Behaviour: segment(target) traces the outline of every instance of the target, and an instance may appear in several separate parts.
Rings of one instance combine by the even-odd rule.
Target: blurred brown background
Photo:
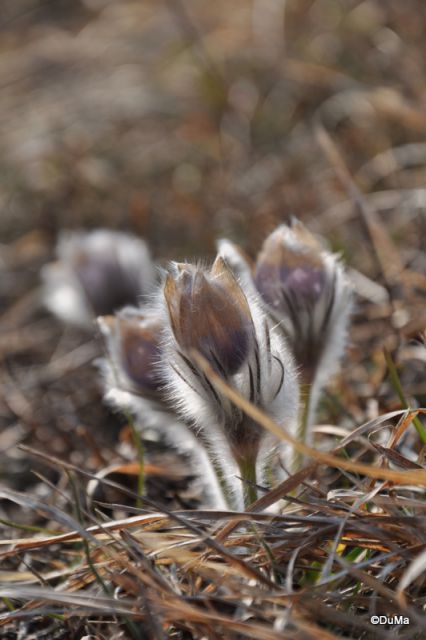
[[[389,189],[392,193],[378,202],[390,231],[398,235],[408,230],[400,215],[411,217],[424,212],[425,148],[419,150],[414,163],[389,176],[368,172],[364,166],[377,154],[398,145],[422,141],[426,132],[425,46],[426,9],[423,1],[245,0],[207,2],[203,0],[73,0],[5,0],[0,7],[0,172],[0,236],[5,243],[34,228],[52,238],[60,228],[106,226],[133,230],[148,238],[157,256],[184,258],[213,252],[215,238],[226,234],[253,251],[277,222],[295,214],[323,232],[359,266],[370,260],[361,247],[363,236],[358,225],[352,225],[348,240],[344,225],[355,215],[351,206],[332,207],[348,199],[318,145],[312,126],[319,118],[339,144],[350,170],[365,191]],[[395,189],[422,189],[401,198]],[[416,205],[407,212],[409,195]]]

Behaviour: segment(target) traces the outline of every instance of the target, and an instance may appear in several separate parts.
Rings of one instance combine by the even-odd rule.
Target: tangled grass
[[[2,565],[18,568],[3,570],[0,594],[7,610],[1,614],[0,623],[6,638],[13,622],[30,635],[40,620],[46,620],[51,633],[59,633],[59,637],[78,637],[79,633],[101,637],[198,638],[302,638],[373,637],[371,617],[378,614],[409,619],[409,625],[391,625],[400,638],[423,638],[425,631],[425,503],[426,470],[396,451],[401,440],[412,428],[413,419],[419,411],[397,411],[372,420],[351,433],[339,428],[322,430],[338,444],[333,455],[310,452],[314,461],[264,495],[245,512],[159,509],[151,500],[142,498],[118,483],[36,451],[27,450],[28,454],[61,471],[68,480],[61,490],[55,488],[48,502],[5,489],[0,496],[49,521],[49,528],[59,529],[54,534],[41,531],[28,537],[0,541]],[[100,503],[87,494],[88,482],[106,484],[127,498],[142,501],[141,508],[131,508],[135,515],[121,519],[109,518],[106,510],[120,505]],[[284,507],[281,514],[266,513],[262,510],[280,500]],[[387,629],[374,630],[374,638],[386,637]],[[321,463],[325,454],[336,469]]]

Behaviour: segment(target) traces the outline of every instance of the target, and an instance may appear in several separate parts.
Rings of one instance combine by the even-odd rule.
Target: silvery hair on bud
[[[299,390],[294,362],[281,333],[275,329],[274,323],[263,310],[254,293],[244,294],[224,260],[218,256],[211,271],[200,266],[171,264],[170,277],[178,282],[179,274],[185,269],[196,277],[206,277],[214,286],[221,264],[234,282],[227,296],[230,304],[237,305],[242,302],[251,334],[247,341],[235,332],[235,317],[233,326],[227,325],[227,314],[226,307],[218,311],[220,326],[211,338],[206,332],[206,305],[201,304],[197,311],[204,330],[198,335],[202,354],[225,380],[248,400],[266,412],[287,430],[294,432],[298,413]],[[163,375],[167,382],[168,398],[187,422],[191,422],[199,437],[205,442],[223,475],[223,479],[232,495],[232,507],[239,509],[244,507],[242,483],[238,477],[240,473],[231,444],[232,438],[238,430],[238,442],[243,450],[250,439],[259,438],[259,445],[256,467],[258,482],[267,482],[265,473],[274,453],[279,454],[282,446],[275,437],[245,416],[240,410],[217,391],[213,384],[192,359],[190,350],[185,350],[177,341],[169,310],[165,323],[162,367]],[[221,335],[223,340],[216,353],[212,353]],[[225,352],[233,344],[237,350],[233,355]],[[282,469],[274,469],[277,480],[282,474]]]
[[[218,255],[221,256],[233,273],[240,286],[246,294],[256,298],[259,296],[254,282],[253,275],[254,264],[250,263],[249,258],[240,247],[231,241],[225,238],[221,238],[216,242]]]
[[[44,305],[55,315],[65,323],[91,329],[95,316],[111,313],[127,304],[134,304],[151,292],[155,282],[155,269],[146,243],[130,234],[103,229],[88,231],[65,231],[60,234],[56,248],[57,261],[45,266],[42,272]]]
[[[326,279],[329,290],[329,300],[322,302],[324,308],[317,310],[317,316],[316,320],[321,327],[327,328],[327,337],[318,366],[317,377],[317,383],[321,388],[328,382],[329,378],[337,372],[346,347],[349,322],[353,307],[353,287],[345,271],[339,255],[331,253],[323,248],[321,252],[326,274]]]
[[[280,225],[265,241],[256,263],[255,282],[270,313],[279,323],[289,341],[301,370],[302,375],[312,367],[313,372],[309,377],[312,385],[311,398],[311,412],[315,407],[321,389],[336,371],[345,348],[348,324],[353,302],[352,287],[346,275],[339,256],[328,251],[308,230],[299,220],[293,220],[292,226]]]
[[[226,503],[218,481],[205,450],[192,431],[165,402],[162,387],[164,383],[161,377],[160,352],[149,362],[133,361],[132,377],[129,373],[123,353],[124,343],[119,323],[128,321],[135,323],[150,317],[157,319],[157,311],[147,306],[143,308],[127,307],[118,312],[112,317],[98,317],[97,322],[106,344],[106,356],[96,362],[102,377],[105,401],[111,408],[120,410],[130,414],[135,420],[136,427],[142,432],[145,428],[155,430],[165,442],[187,458],[191,466],[191,470],[197,477],[197,483],[201,487],[203,499],[206,506],[219,509],[226,509]],[[137,356],[137,346],[133,343],[128,346],[134,349],[133,354]],[[154,368],[154,372],[148,370]]]

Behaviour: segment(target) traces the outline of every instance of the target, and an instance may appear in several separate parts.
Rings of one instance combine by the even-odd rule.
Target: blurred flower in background
[[[152,310],[133,307],[126,307],[118,312],[113,316],[99,316],[98,323],[102,334],[106,339],[110,360],[111,371],[110,376],[115,378],[118,384],[123,390],[134,391],[137,395],[157,401],[161,395],[162,379],[158,367],[160,356],[160,346],[162,326],[160,317]]]
[[[42,273],[44,288],[44,300],[48,309],[64,321],[90,329],[96,316],[111,313],[128,304],[143,302],[152,291],[155,281],[155,269],[145,242],[131,235],[102,229],[90,232],[63,232],[59,239],[56,250],[58,261],[45,266]]]

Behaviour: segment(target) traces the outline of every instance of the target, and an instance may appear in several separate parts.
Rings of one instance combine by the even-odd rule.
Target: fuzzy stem
[[[238,464],[243,482],[244,504],[247,509],[251,504],[257,500],[257,491],[256,484],[257,480],[256,473],[256,460],[250,457],[249,457],[239,459]]]
[[[297,431],[297,439],[306,445],[306,437],[309,429],[311,402],[312,385],[305,383],[301,385],[300,394],[300,398],[303,409],[300,418]],[[291,471],[295,473],[301,468],[303,461],[303,455],[299,452],[294,452]]]

